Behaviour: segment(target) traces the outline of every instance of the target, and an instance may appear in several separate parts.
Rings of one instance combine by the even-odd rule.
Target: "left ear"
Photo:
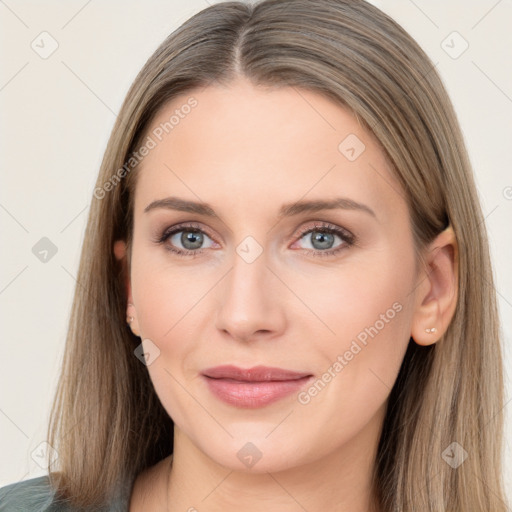
[[[425,257],[427,267],[420,270],[415,291],[415,309],[413,317],[411,336],[418,345],[430,345],[438,341],[445,333],[453,317],[456,308],[458,295],[458,248],[456,239],[452,228],[449,226],[444,230],[427,247]]]

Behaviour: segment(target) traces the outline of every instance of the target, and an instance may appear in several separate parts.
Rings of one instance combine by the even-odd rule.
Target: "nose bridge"
[[[267,254],[263,251],[255,257],[254,251],[254,247],[249,246],[248,251],[246,243],[241,243],[236,249],[236,253],[233,258],[233,266],[227,281],[227,286],[225,302],[233,301],[232,306],[237,306],[241,313],[244,305],[253,307],[253,314],[259,309],[264,308],[265,304],[269,298],[268,290],[269,282],[268,276],[269,272],[267,267],[268,261]]]
[[[269,263],[266,251],[254,240],[246,239],[236,247],[236,252],[233,257],[233,265],[223,284],[217,316],[217,328],[229,332],[232,336],[245,339],[260,331],[275,331],[280,329],[281,322],[283,317],[275,287],[275,277],[267,267]]]

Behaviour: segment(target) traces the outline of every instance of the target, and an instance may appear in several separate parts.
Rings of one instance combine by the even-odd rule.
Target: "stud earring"
[[[438,330],[434,327],[430,328],[425,329],[425,332],[431,334],[435,333]]]

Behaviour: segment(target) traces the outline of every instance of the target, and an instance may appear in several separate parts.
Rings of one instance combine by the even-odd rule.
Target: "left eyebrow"
[[[367,213],[376,218],[375,212],[369,207],[363,204],[347,198],[340,197],[330,200],[303,200],[283,205],[280,210],[278,216],[280,218],[291,216],[307,212],[312,213],[323,210],[334,209],[359,210]]]
[[[282,205],[278,214],[278,218],[288,217],[304,213],[312,213],[324,210],[341,209],[362,211],[367,213],[376,218],[375,212],[369,207],[363,204],[347,198],[340,197],[330,200],[303,200]],[[175,197],[168,197],[151,202],[143,211],[146,212],[159,208],[181,211],[203,215],[209,217],[216,217],[215,211],[208,203],[198,202],[182,199]]]

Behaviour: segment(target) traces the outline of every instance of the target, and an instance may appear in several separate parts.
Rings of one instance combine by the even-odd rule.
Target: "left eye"
[[[317,250],[329,250],[337,247],[343,243],[343,241],[340,236],[332,232],[325,230],[311,230],[302,236],[300,240],[305,239],[310,245],[302,248]],[[338,245],[333,247],[336,238],[341,239]]]

